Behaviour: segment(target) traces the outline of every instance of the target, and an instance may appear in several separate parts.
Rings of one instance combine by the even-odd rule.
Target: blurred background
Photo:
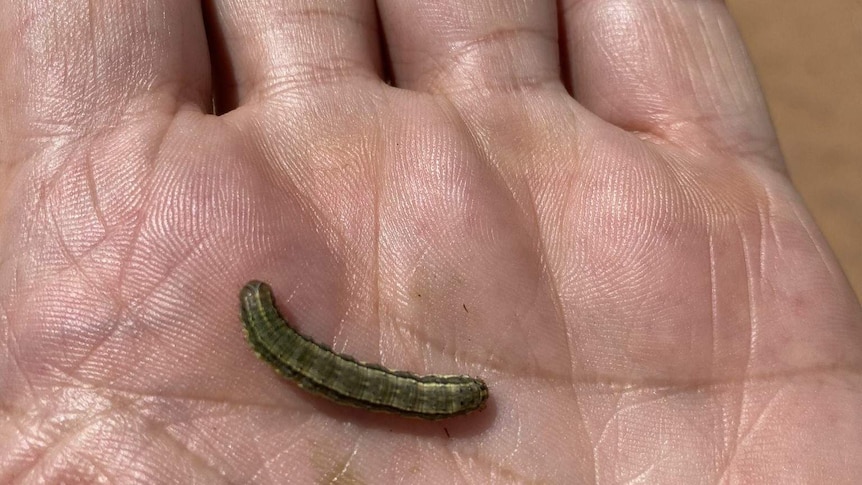
[[[862,0],[725,0],[738,24],[758,72],[791,176],[840,261],[858,297],[862,294]]]

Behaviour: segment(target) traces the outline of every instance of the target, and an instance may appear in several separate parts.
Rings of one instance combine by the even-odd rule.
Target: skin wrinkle
[[[109,227],[100,206],[98,192],[93,171],[94,167],[94,163],[92,157],[87,157],[85,163],[85,175],[88,191],[93,209],[97,220],[103,231],[107,232],[107,227]]]
[[[532,216],[531,220],[536,221],[534,229],[539,236],[538,241],[538,251],[540,255],[540,266],[543,268],[541,273],[545,276],[557,318],[560,322],[564,322],[565,318],[565,310],[560,297],[559,287],[555,276],[553,270],[549,265],[550,260],[545,241],[546,236],[541,231],[538,221],[542,219],[537,208],[536,198],[531,197],[527,197],[528,201],[532,202]],[[574,385],[575,380],[576,367],[579,363],[576,356],[572,348],[572,341],[573,341],[572,330],[569,326],[563,324],[563,330],[566,336],[566,351],[571,361],[571,365],[569,368],[569,378]],[[579,416],[579,420],[586,429],[587,426],[586,419],[581,410],[583,406],[580,400],[579,394],[573,384],[572,389],[576,406],[574,413]],[[595,457],[595,448],[593,452]]]
[[[472,65],[471,58],[477,53],[493,50],[492,45],[533,34],[556,47],[556,38],[545,36],[535,29],[515,28],[502,28],[492,30],[486,34],[457,44],[457,48],[452,52],[447,52],[448,64],[438,60],[434,66],[437,80],[429,79],[422,82],[431,86],[437,86],[430,90],[435,94],[441,94],[447,97],[456,97],[461,94],[468,93],[477,88],[493,93],[503,94],[508,93],[517,93],[533,90],[550,85],[560,84],[558,71],[537,77],[519,78],[512,83],[500,81],[491,84],[489,78],[480,79],[485,83],[481,85],[476,84],[479,80],[472,79],[465,83],[458,83],[461,89],[444,88],[443,85],[447,84],[446,79],[460,78],[458,71],[466,65]],[[513,57],[514,53],[509,51],[509,57]]]
[[[743,372],[739,382],[739,399],[736,408],[735,435],[739,436],[739,429],[744,421],[744,403],[748,402],[747,398],[749,385],[751,381],[751,367],[752,357],[756,343],[755,334],[755,329],[758,323],[757,318],[757,311],[755,307],[757,299],[754,293],[754,284],[752,280],[752,266],[749,245],[740,221],[736,219],[736,226],[740,239],[745,269],[745,279],[747,291],[749,313],[747,334],[748,338],[747,352],[743,364]],[[728,455],[732,458],[738,451],[738,440],[730,444]],[[725,462],[729,464],[730,460]]]
[[[337,482],[340,478],[345,476],[348,474],[351,464],[353,460],[357,455],[361,444],[364,440],[364,436],[359,435],[353,445],[352,449],[348,457],[344,462],[341,468],[338,473],[333,476],[330,482],[333,483]]]
[[[822,265],[827,268],[828,271],[833,280],[839,280],[843,278],[843,275],[836,274],[829,260],[817,243],[817,239],[809,225],[809,221],[800,214],[798,210],[795,207],[791,209],[796,219],[804,230],[809,240],[816,249]]]
[[[109,329],[106,336],[102,339],[93,339],[95,340],[99,340],[99,342],[86,351],[83,355],[70,365],[64,366],[64,370],[56,369],[67,376],[73,378],[77,381],[82,379],[75,377],[89,360],[106,344],[108,339],[115,331],[119,324],[113,324]],[[92,382],[88,382],[87,384],[92,384]]]
[[[32,466],[24,468],[24,477],[27,478],[29,474],[41,468],[46,459],[64,453],[68,445],[93,427],[102,424],[105,417],[113,414],[114,409],[109,407],[101,410],[91,416],[73,421],[73,426],[65,426],[70,420],[63,420],[62,426],[58,426],[61,424],[54,421],[47,423],[55,428],[50,431],[54,431],[53,435],[59,434],[59,440],[54,436],[49,437],[48,442],[41,439],[46,436],[43,432],[38,435],[38,442],[43,445],[38,447],[39,453],[32,462]],[[37,441],[37,435],[33,434],[34,442]],[[56,433],[61,429],[66,434],[60,433]],[[77,417],[84,413],[77,413]],[[20,472],[16,475],[21,476]]]
[[[284,477],[274,475],[271,469],[273,465],[279,463],[279,458],[289,455],[291,450],[299,446],[300,440],[284,440],[289,446],[274,450],[264,448],[260,448],[258,443],[254,442],[258,452],[255,456],[262,457],[267,457],[263,462],[258,464],[256,469],[249,478],[249,483],[258,483],[262,482],[262,475],[265,474],[270,477],[272,483],[277,483]],[[296,432],[292,435],[297,435],[300,433]],[[309,417],[308,420],[314,419]]]
[[[760,403],[760,408],[753,420],[749,418],[750,423],[745,430],[737,435],[734,443],[745,444],[748,438],[752,436],[755,431],[759,431],[758,426],[767,415],[769,410],[776,405],[783,392],[786,385],[774,390],[770,395],[768,399],[765,403]],[[733,451],[735,452],[737,447],[734,446]]]
[[[377,338],[378,346],[377,350],[378,354],[381,358],[385,357],[383,318],[381,318],[381,306],[380,302],[383,285],[381,267],[381,242],[383,235],[381,229],[381,208],[380,199],[384,188],[381,184],[381,172],[386,172],[385,168],[379,170],[375,170],[373,175],[369,177],[373,184],[372,203],[373,222],[371,240],[374,245],[370,252],[371,256],[370,266],[374,276],[373,287],[370,297],[372,303],[371,314],[377,317],[377,329],[378,333]],[[379,146],[383,144],[378,141],[374,146]]]
[[[348,325],[348,322],[362,321],[356,318],[350,318],[351,312],[355,310],[358,314],[361,309],[358,303],[344,309],[337,321],[334,327],[332,341],[338,343],[332,346],[333,349],[337,349],[338,352],[343,353],[350,347],[350,339],[347,328],[353,325]],[[382,340],[378,339],[378,346],[375,352],[380,352],[382,348],[381,341]]]
[[[711,310],[710,314],[711,318],[710,324],[711,330],[711,344],[712,355],[709,357],[713,370],[717,364],[718,349],[717,348],[718,342],[717,331],[720,320],[719,316],[718,303],[719,297],[718,292],[718,288],[715,251],[713,235],[712,234],[713,228],[711,223],[707,221],[707,226],[709,254],[710,282]]]
[[[536,198],[529,196],[525,199],[530,202],[530,206],[531,212],[529,220],[534,221],[532,229],[538,235],[537,242],[539,257],[538,263],[541,268],[541,273],[546,282],[545,288],[548,289],[557,319],[563,325],[563,331],[566,335],[566,343],[567,353],[570,358],[572,363],[569,369],[569,378],[573,381],[574,379],[576,360],[571,346],[572,336],[570,328],[564,324],[565,318],[565,312],[564,307],[560,299],[559,287],[553,270],[550,266],[550,259],[545,241],[547,236],[542,231],[540,225],[541,216],[537,208],[537,203]],[[514,193],[510,190],[509,192],[514,200]],[[529,187],[527,189],[528,193],[532,192]]]
[[[143,209],[147,204],[149,198],[145,195],[140,202],[140,209],[136,210],[139,216],[130,224],[132,232],[130,234],[126,250],[120,260],[121,261],[117,269],[117,281],[116,285],[110,287],[109,295],[111,295],[112,302],[118,310],[118,313],[123,313],[129,309],[122,296],[127,279],[127,271],[134,260],[133,256],[137,253],[139,246],[144,225],[143,214]],[[147,189],[149,185],[147,177],[142,177],[142,184],[146,185],[141,193],[146,195],[149,191]],[[168,275],[164,275],[166,280]],[[150,170],[154,170],[153,166]]]
[[[759,227],[758,242],[758,251],[759,263],[757,268],[759,281],[764,281],[764,275],[766,274],[767,254],[767,245],[766,237],[767,233],[766,229],[767,225],[763,220],[768,219],[768,196],[766,201],[767,207],[765,207],[759,202],[757,206],[757,211]],[[763,287],[759,289],[763,292]]]
[[[376,34],[375,30],[360,19],[357,18],[338,9],[330,9],[318,7],[310,7],[295,9],[285,6],[283,11],[287,14],[284,19],[285,24],[290,25],[295,25],[300,28],[304,28],[308,25],[304,20],[317,17],[322,25],[327,19],[345,20],[357,26],[364,28],[368,34]],[[291,19],[296,17],[296,22]]]
[[[6,317],[10,345],[7,349],[20,350],[19,339],[15,332],[15,328],[19,326],[14,324],[14,319]],[[27,394],[21,398],[31,399],[36,393],[35,391],[36,387],[28,373],[21,372],[22,380],[24,383],[23,390]],[[20,371],[23,367],[18,356],[20,353],[10,352],[10,355],[15,368]],[[4,310],[4,315],[9,315],[9,313]]]
[[[612,432],[618,435],[619,431],[620,411],[623,409],[619,406],[623,399],[623,395],[619,395],[613,404],[615,407],[615,411],[609,414],[607,419],[603,423],[599,430],[598,436],[593,437],[593,456],[597,455],[602,444],[604,444],[606,439],[610,439],[608,434]]]
[[[88,457],[78,458],[82,459],[97,472],[98,472],[95,482],[108,482],[111,476],[107,469],[101,465],[101,463],[94,459]]]
[[[470,463],[464,463],[465,460],[456,452],[452,450],[452,454],[449,456],[455,456],[456,462],[459,466],[455,467],[455,471],[458,475],[464,479],[464,483],[471,483],[474,481],[469,479],[469,475],[466,473],[469,468]]]
[[[290,63],[288,69],[278,65],[272,66],[270,72],[265,73],[266,82],[256,83],[260,91],[258,97],[263,100],[273,98],[294,99],[300,92],[318,92],[325,88],[340,87],[347,81],[358,81],[377,82],[380,78],[374,73],[369,73],[361,68],[366,64],[362,61],[344,57],[338,65],[310,63],[300,64]]]
[[[190,461],[200,468],[211,473],[210,480],[224,477],[224,470],[220,468],[214,463],[212,463],[199,453],[191,449],[188,444],[180,440],[180,437],[171,433],[168,425],[162,424],[156,427],[160,434],[166,437],[166,442],[175,444],[175,448],[178,452],[191,459]],[[148,430],[153,429],[149,425]]]
[[[96,288],[95,280],[89,278],[86,271],[81,267],[78,257],[74,256],[65,243],[63,236],[63,232],[60,228],[56,217],[52,216],[51,219],[54,223],[56,240],[62,253],[70,264],[70,268],[76,270],[76,274],[82,276],[85,282]],[[69,367],[68,362],[62,368],[59,366],[53,366],[54,369],[71,378],[87,359],[98,351],[101,345],[105,343],[107,336],[103,339],[100,339],[100,344],[95,346],[90,349],[79,359]],[[118,326],[117,322],[110,327],[107,335],[110,335]],[[68,354],[64,351],[64,355]]]
[[[668,395],[702,393],[708,391],[721,391],[727,388],[732,389],[742,382],[742,378],[718,378],[691,380],[673,380],[644,379],[630,383],[611,377],[581,381],[584,385],[602,385],[612,387],[606,394],[616,394],[647,391],[651,390],[664,392]],[[753,374],[747,378],[748,383],[759,384],[776,382],[804,376],[815,376],[833,373],[839,371],[854,374],[859,373],[859,369],[852,365],[824,364],[825,365],[812,366],[798,370],[757,374]]]
[[[768,226],[769,231],[763,230],[770,235],[776,249],[776,256],[779,255],[784,248],[782,240],[776,225],[776,213],[778,212],[773,191],[768,188],[765,188],[766,195],[765,199],[767,206],[766,210]]]

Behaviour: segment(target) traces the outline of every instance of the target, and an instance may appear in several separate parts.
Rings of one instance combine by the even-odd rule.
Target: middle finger
[[[395,0],[380,0],[379,4],[381,21],[387,36],[395,81],[401,87],[422,91],[452,93],[460,92],[509,91],[560,82],[560,72],[557,35],[557,18],[555,2],[546,0],[485,0],[465,2],[452,0],[430,2]]]

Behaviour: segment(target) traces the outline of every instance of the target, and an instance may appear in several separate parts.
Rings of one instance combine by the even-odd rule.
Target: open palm
[[[848,482],[862,473],[862,319],[858,303],[788,179],[751,67],[723,4],[709,0],[638,2],[530,1],[526,2],[278,1],[194,1],[37,2],[3,0],[0,100],[0,224],[0,482],[297,483],[340,481],[368,483],[563,483],[799,481]],[[420,373],[481,375],[492,391],[489,406],[479,413],[432,423],[337,406],[281,380],[247,348],[239,320],[239,289],[251,278],[270,282],[280,309],[301,332],[359,359]]]

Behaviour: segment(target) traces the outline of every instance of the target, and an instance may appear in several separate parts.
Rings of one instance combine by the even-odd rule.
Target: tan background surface
[[[793,180],[838,257],[857,295],[862,295],[862,0],[727,0],[752,56],[774,120],[783,152]]]

